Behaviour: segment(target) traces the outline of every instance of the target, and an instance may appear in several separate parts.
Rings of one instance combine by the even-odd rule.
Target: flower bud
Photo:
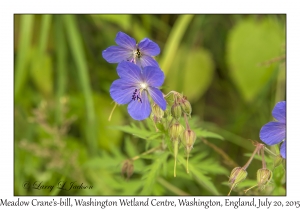
[[[244,169],[240,167],[237,167],[233,169],[229,178],[229,183],[231,184],[231,188],[228,194],[229,196],[232,190],[236,185],[244,180],[247,176],[247,171]]]
[[[183,98],[180,105],[181,105],[181,107],[184,113],[186,113],[189,117],[191,114],[192,110],[190,102]]]
[[[190,152],[196,139],[196,135],[195,132],[189,129],[188,129],[184,131],[183,134],[183,139],[185,143],[186,149],[188,153]]]
[[[173,117],[177,120],[181,117],[182,113],[181,107],[179,103],[174,103],[171,108],[171,113]]]
[[[258,186],[261,190],[262,189],[271,181],[272,177],[272,171],[268,170],[270,169],[262,168],[257,171],[257,178]]]
[[[123,176],[125,177],[125,172],[127,176],[127,180],[128,179],[132,176],[134,170],[134,166],[132,162],[129,160],[125,160],[123,163],[121,171]]]
[[[134,171],[134,167],[133,163],[130,163],[127,169],[127,179],[129,179],[132,175]]]
[[[164,111],[156,104],[154,104],[152,108],[152,113],[153,119],[155,123],[160,122],[164,115]]]
[[[128,168],[129,162],[128,160],[125,160],[123,163],[121,171],[122,175],[124,176]]]
[[[172,124],[169,129],[169,134],[172,140],[178,139],[181,136],[184,129],[184,128],[180,123],[176,122],[177,123]]]
[[[244,169],[240,167],[237,167],[233,169],[229,178],[229,182],[231,185],[235,185],[239,183],[244,180],[247,176],[247,171]]]

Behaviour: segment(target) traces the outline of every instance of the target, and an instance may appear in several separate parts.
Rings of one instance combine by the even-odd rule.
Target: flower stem
[[[189,130],[190,130],[190,126],[189,126],[187,117],[185,113],[184,112],[184,117],[186,125],[186,129]]]
[[[260,147],[256,147],[250,158],[247,162],[242,168],[245,170],[246,170],[252,161],[255,154],[258,152],[259,148]]]
[[[188,174],[189,172],[188,162],[189,160],[189,152],[187,155],[187,161],[186,165],[187,163],[187,168],[186,169]]]
[[[266,164],[264,156],[264,150],[262,147],[261,151],[262,161],[262,168],[265,169],[266,169]],[[264,146],[263,145],[263,147],[264,147]]]
[[[159,147],[155,147],[143,153],[132,158],[130,159],[133,161],[137,160],[142,156],[149,154],[156,151],[157,150],[161,149],[161,146],[157,146]]]
[[[278,156],[266,147],[264,147],[264,151],[265,150],[270,154],[274,156]]]
[[[174,141],[174,161],[175,159],[174,166],[174,177],[176,177],[176,165],[177,161],[178,147],[178,142],[179,144],[178,139],[177,139],[175,140]]]
[[[162,96],[165,98],[169,96],[169,95],[173,93],[173,94],[177,94],[177,92],[175,91],[171,91],[167,94]]]
[[[110,121],[113,113],[117,105],[117,104],[116,102],[109,116],[108,121]]]
[[[249,166],[252,161],[255,154],[262,150],[263,150],[264,145],[259,143],[258,144],[257,142],[256,147],[253,153],[250,158],[247,162],[242,168],[245,170],[246,170],[248,166]]]

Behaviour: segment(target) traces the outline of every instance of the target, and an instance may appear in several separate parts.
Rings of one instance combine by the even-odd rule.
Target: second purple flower
[[[160,67],[156,61],[152,56],[156,56],[160,53],[160,49],[158,45],[154,42],[147,38],[144,38],[140,43],[136,43],[135,39],[122,32],[118,32],[115,41],[119,46],[111,46],[102,52],[102,55],[105,60],[110,63],[119,63],[122,61],[128,61],[132,62],[136,64],[140,67],[143,68],[147,66],[153,66]]]

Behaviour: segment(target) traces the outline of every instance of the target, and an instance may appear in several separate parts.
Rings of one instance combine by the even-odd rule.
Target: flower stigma
[[[143,89],[147,89],[148,85],[147,83],[141,83],[141,85],[140,83],[141,89],[145,90]]]

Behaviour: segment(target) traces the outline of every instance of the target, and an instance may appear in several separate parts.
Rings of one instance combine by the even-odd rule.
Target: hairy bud
[[[239,183],[244,180],[247,176],[247,171],[244,169],[240,167],[237,167],[233,169],[229,178],[229,182],[231,185],[235,185]]]
[[[229,183],[231,184],[231,188],[229,194],[228,194],[229,196],[232,190],[236,185],[244,180],[247,176],[247,171],[241,167],[237,167],[233,169],[229,178]]]
[[[164,115],[164,111],[156,104],[154,104],[152,108],[152,116],[155,123],[160,122]]]
[[[260,189],[264,189],[265,186],[271,181],[272,177],[272,171],[268,170],[270,169],[262,168],[264,169],[259,169],[257,172],[257,178],[258,186]]]
[[[189,116],[191,115],[192,110],[190,102],[184,98],[182,99],[180,104],[183,111],[185,113]]]
[[[134,170],[134,166],[132,162],[133,161],[127,160],[126,159],[123,163],[121,171],[123,176],[125,177],[125,173],[127,175],[127,179],[129,179],[132,175]]]
[[[172,124],[169,129],[169,134],[172,140],[179,139],[181,136],[184,129],[184,128],[180,123],[176,122],[177,123]]]
[[[183,141],[185,142],[186,150],[189,153],[191,150],[193,146],[196,139],[196,135],[195,132],[189,129],[188,129],[184,131],[183,134]]]
[[[182,113],[182,109],[179,103],[174,103],[171,108],[171,113],[173,117],[177,120],[181,117]]]

